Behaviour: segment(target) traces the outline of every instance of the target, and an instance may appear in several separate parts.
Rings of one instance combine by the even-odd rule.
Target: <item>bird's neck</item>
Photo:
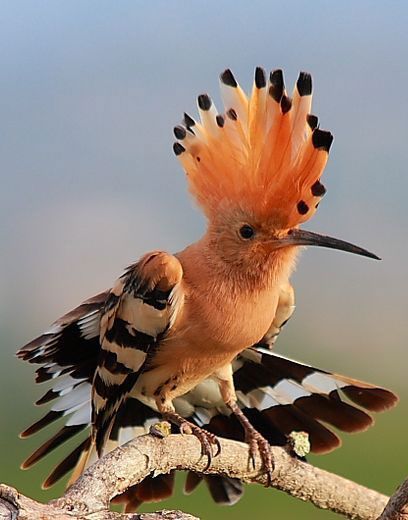
[[[294,269],[299,249],[298,247],[289,247],[276,250],[264,255],[252,258],[243,262],[238,258],[234,260],[218,253],[219,249],[215,243],[212,234],[206,233],[200,240],[188,247],[178,255],[185,271],[188,271],[189,279],[194,278],[197,271],[202,282],[206,279],[210,283],[228,285],[232,292],[246,292],[251,293],[259,291],[268,290],[287,282]]]

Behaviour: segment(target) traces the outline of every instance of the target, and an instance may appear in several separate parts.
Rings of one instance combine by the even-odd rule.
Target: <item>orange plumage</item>
[[[186,172],[190,190],[210,218],[227,205],[240,208],[264,221],[269,221],[277,229],[289,229],[311,218],[324,191],[318,184],[327,161],[333,135],[317,128],[316,118],[310,115],[312,92],[311,76],[302,72],[294,89],[292,101],[288,98],[284,86],[282,71],[271,72],[268,82],[263,69],[257,68],[252,93],[249,100],[228,69],[220,76],[225,112],[219,115],[207,94],[199,96],[200,124],[189,118],[185,121],[187,128],[177,127],[176,131],[179,141],[175,146],[175,150]]]
[[[328,246],[377,259],[372,253],[346,242],[300,229],[299,225],[312,217],[325,190],[320,179],[327,161],[333,135],[318,128],[316,116],[311,115],[312,80],[308,73],[301,73],[291,99],[286,93],[281,70],[272,71],[267,81],[265,72],[258,66],[250,99],[241,89],[229,69],[220,74],[225,111],[219,115],[207,94],[198,96],[200,124],[185,114],[184,124],[174,129],[177,141],[173,147],[186,172],[190,190],[207,216],[209,226],[202,238],[179,253],[150,252],[128,268],[111,289],[92,298],[57,321],[50,330],[21,349],[18,357],[42,365],[37,371],[37,381],[55,380],[53,386],[37,403],[53,402],[50,412],[22,433],[29,436],[62,416],[67,416],[65,426],[30,456],[24,467],[30,466],[79,431],[90,428],[89,437],[57,466],[45,482],[47,487],[74,468],[74,479],[99,455],[148,429],[150,423],[163,416],[180,429],[198,436],[209,465],[219,449],[217,434],[242,440],[244,431],[252,457],[258,449],[270,481],[274,472],[268,443],[284,444],[291,431],[301,429],[309,433],[312,451],[323,453],[340,446],[340,439],[323,422],[348,432],[365,430],[373,420],[364,410],[381,411],[397,403],[395,394],[370,384],[333,374],[285,358],[270,352],[278,335],[294,311],[294,293],[289,280],[301,245]],[[173,486],[173,475],[149,480],[127,491],[123,498],[131,510],[142,501],[167,497]],[[235,503],[242,491],[241,484],[233,479],[206,477],[212,497],[219,502]],[[189,476],[187,489],[193,489],[201,477]],[[354,404],[342,400],[340,396],[347,396]]]

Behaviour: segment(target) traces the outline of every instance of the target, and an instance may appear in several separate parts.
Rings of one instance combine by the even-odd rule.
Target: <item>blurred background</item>
[[[382,256],[382,263],[326,250],[310,249],[304,253],[294,278],[297,295],[297,312],[278,342],[278,351],[312,364],[389,387],[401,395],[399,407],[377,418],[376,427],[358,436],[343,435],[343,448],[327,456],[311,457],[312,463],[389,494],[408,473],[406,438],[408,399],[406,368],[407,327],[406,323],[408,182],[406,174],[408,107],[405,90],[408,83],[408,6],[407,2],[347,1],[340,2],[212,1],[47,1],[27,2],[15,0],[0,3],[0,128],[1,194],[0,364],[0,480],[37,499],[45,500],[62,493],[62,485],[46,493],[40,490],[40,481],[64,450],[25,473],[18,469],[19,463],[49,432],[23,442],[17,433],[40,415],[31,403],[45,391],[33,384],[33,366],[23,364],[13,356],[17,348],[45,330],[51,322],[87,297],[109,286],[126,265],[150,249],[163,248],[175,252],[200,236],[206,223],[187,195],[185,178],[172,152],[172,128],[185,110],[194,114],[196,94],[208,92],[218,101],[218,73],[230,66],[246,89],[251,86],[254,66],[284,67],[290,91],[300,69],[312,72],[315,86],[314,109],[324,127],[334,132],[335,140],[324,181],[328,192],[309,228],[360,244]],[[252,485],[234,508],[214,507],[204,487],[190,497],[179,495],[158,507],[176,507],[205,518],[244,518],[255,511],[258,517],[325,519],[336,517],[279,493]]]

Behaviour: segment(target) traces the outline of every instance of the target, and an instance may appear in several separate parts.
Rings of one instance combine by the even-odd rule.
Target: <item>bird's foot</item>
[[[255,469],[255,458],[257,451],[258,451],[262,461],[264,469],[267,475],[267,482],[266,486],[270,486],[272,484],[273,478],[274,465],[270,449],[270,444],[252,425],[248,419],[236,403],[229,404],[229,406],[243,427],[245,432],[245,440],[249,446],[249,457]]]
[[[253,466],[255,469],[255,458],[257,451],[258,451],[262,461],[264,469],[267,475],[267,482],[266,486],[270,486],[272,484],[273,478],[274,465],[270,449],[270,445],[268,441],[254,428],[250,424],[250,428],[244,426],[245,434],[245,440],[249,446],[249,456]]]
[[[191,434],[198,438],[201,444],[201,455],[207,457],[207,463],[204,469],[205,472],[210,467],[213,457],[218,456],[221,451],[221,446],[217,436],[211,433],[180,416],[178,413],[168,413],[163,415],[167,420],[178,426],[182,435]]]

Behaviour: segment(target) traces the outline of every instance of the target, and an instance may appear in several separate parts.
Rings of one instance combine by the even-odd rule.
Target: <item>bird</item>
[[[167,420],[176,431],[197,436],[208,467],[220,451],[219,436],[248,442],[250,460],[260,456],[269,483],[273,482],[273,462],[269,445],[286,445],[291,432],[304,431],[309,435],[312,453],[326,453],[340,446],[341,440],[329,426],[345,432],[365,431],[374,421],[369,412],[381,412],[397,404],[398,397],[388,389],[301,363],[273,351],[277,338],[295,310],[295,295],[290,279],[301,251],[306,246],[322,246],[376,259],[377,255],[348,242],[300,228],[315,213],[326,191],[321,179],[333,140],[331,132],[321,129],[317,118],[312,112],[312,76],[301,71],[291,96],[287,93],[281,68],[268,73],[256,66],[251,94],[246,94],[229,68],[219,75],[224,110],[219,113],[208,93],[197,96],[199,119],[185,113],[181,123],[174,128],[174,152],[185,172],[189,191],[206,217],[207,227],[203,236],[180,252],[151,251],[129,266],[110,288],[90,298],[57,320],[50,329],[20,349],[17,357],[40,366],[36,371],[36,382],[52,382],[36,405],[52,404],[50,410],[21,434],[24,439],[62,418],[65,424],[21,465],[27,469],[69,439],[83,432],[80,444],[54,468],[43,484],[46,489],[71,471],[70,483],[74,482],[89,465],[113,448],[143,433],[160,420]],[[148,477],[116,500],[124,502],[126,511],[134,511],[142,502],[162,499],[172,494],[175,474]],[[221,504],[236,504],[244,490],[238,479],[189,473],[184,488],[191,493],[204,478],[215,501]]]

